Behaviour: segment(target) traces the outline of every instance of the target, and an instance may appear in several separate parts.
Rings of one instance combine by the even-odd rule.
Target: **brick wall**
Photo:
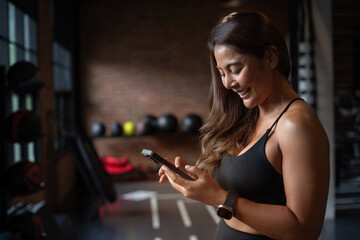
[[[152,114],[157,117],[165,113],[173,113],[180,122],[183,117],[189,113],[195,113],[205,118],[208,112],[207,101],[210,79],[207,49],[206,45],[209,31],[217,19],[217,0],[174,0],[170,1],[158,0],[150,1],[146,0],[132,1],[103,0],[81,3],[80,30],[82,112],[84,128],[90,133],[91,125],[95,122],[103,122],[107,128],[107,135],[109,135],[110,124],[115,121],[122,123],[129,121],[137,122],[144,114]],[[196,137],[179,135],[175,136],[98,139],[94,141],[99,154],[117,156],[125,154],[132,160],[144,161],[139,154],[140,150],[147,145],[157,151],[168,156],[173,155],[191,155],[193,159],[198,157],[199,151]],[[183,141],[191,142],[190,146]],[[187,146],[180,148],[175,145]]]
[[[208,112],[207,99],[210,81],[210,73],[206,43],[210,30],[220,16],[227,12],[240,9],[220,9],[218,0],[151,0],[124,1],[112,0],[90,1],[81,3],[80,26],[80,48],[82,107],[83,125],[90,134],[91,125],[96,122],[103,122],[107,128],[107,136],[112,122],[138,121],[144,114],[152,114],[158,117],[165,113],[173,113],[180,122],[183,117],[189,113],[197,113],[205,120]],[[187,157],[190,161],[195,162],[200,152],[197,138],[180,135],[169,136],[95,139],[94,143],[100,155],[111,155],[115,156],[128,155],[133,162],[140,164],[148,163],[139,154],[143,147],[151,148],[165,156],[172,157],[179,155]],[[262,3],[262,9],[266,9]]]

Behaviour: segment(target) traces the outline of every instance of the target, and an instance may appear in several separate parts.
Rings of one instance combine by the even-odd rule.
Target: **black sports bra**
[[[271,126],[265,133],[252,147],[242,154],[238,156],[234,156],[226,155],[214,169],[214,176],[221,187],[227,190],[232,190],[238,192],[239,196],[259,203],[272,204],[286,205],[286,199],[282,175],[275,170],[266,157],[265,146],[268,136],[274,126],[294,101],[301,99],[302,98],[296,98],[291,101],[282,112]]]

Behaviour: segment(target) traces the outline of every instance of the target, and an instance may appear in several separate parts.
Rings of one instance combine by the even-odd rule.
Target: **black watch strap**
[[[227,197],[223,205],[233,208],[233,207],[238,196],[238,193],[234,191],[230,190],[229,189]]]

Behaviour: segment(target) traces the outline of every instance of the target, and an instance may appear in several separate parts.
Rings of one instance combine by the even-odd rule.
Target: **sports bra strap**
[[[275,121],[268,130],[270,132],[271,130],[281,117],[287,110],[294,101],[298,100],[302,100],[302,98],[296,98],[292,100],[289,102],[289,103],[281,113]]]

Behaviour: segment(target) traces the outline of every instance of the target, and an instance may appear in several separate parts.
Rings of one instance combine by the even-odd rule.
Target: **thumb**
[[[183,158],[178,156],[179,157],[176,157],[174,162],[176,167],[184,166],[188,164]]]
[[[195,166],[187,165],[186,164],[185,168],[188,172],[193,174],[197,176],[201,175],[202,174],[202,170]]]

